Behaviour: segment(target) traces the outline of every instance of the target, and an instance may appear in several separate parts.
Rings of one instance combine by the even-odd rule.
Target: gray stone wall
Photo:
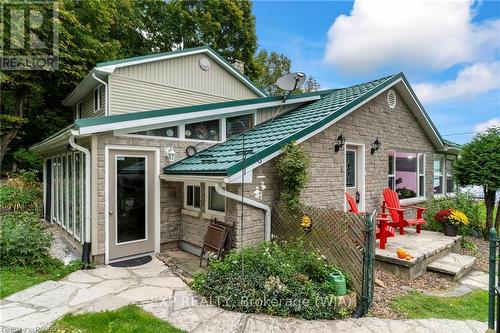
[[[309,168],[310,180],[302,196],[305,203],[316,207],[334,207],[338,209],[344,209],[344,151],[334,152],[334,143],[341,132],[348,142],[365,145],[365,175],[366,209],[369,212],[379,207],[382,202],[382,189],[387,186],[388,160],[388,150],[395,150],[418,153],[425,153],[426,159],[426,197],[432,196],[433,156],[435,149],[420,125],[399,94],[395,90],[397,97],[397,106],[393,109],[389,108],[386,101],[387,92],[380,95],[322,132],[307,140],[301,144],[310,156],[310,163]],[[370,147],[377,137],[382,144],[381,148],[372,155],[370,153]]]

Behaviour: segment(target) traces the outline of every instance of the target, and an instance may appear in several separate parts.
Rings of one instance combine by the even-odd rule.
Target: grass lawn
[[[58,321],[48,330],[44,333],[75,332],[81,333],[92,332],[102,332],[125,333],[133,332],[142,333],[179,333],[184,331],[176,328],[170,324],[157,318],[141,309],[135,305],[130,305],[113,311],[108,311],[96,313],[83,314],[79,315],[68,314]]]
[[[487,321],[488,317],[488,293],[485,291],[475,291],[461,297],[446,297],[430,296],[417,292],[413,292],[395,299],[391,306],[396,311],[406,316],[411,319],[426,318],[469,320]]]
[[[53,260],[41,270],[32,266],[14,267],[4,267],[0,268],[0,298],[4,298],[12,294],[32,286],[48,280],[58,280],[75,271],[81,268],[81,263],[77,261],[73,262],[66,266],[60,261]]]

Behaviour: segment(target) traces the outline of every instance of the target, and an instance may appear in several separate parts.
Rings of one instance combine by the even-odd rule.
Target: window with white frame
[[[101,105],[100,86],[98,86],[98,87],[94,89],[94,112],[97,112],[99,109],[100,111]]]
[[[218,141],[221,139],[220,134],[220,119],[215,119],[213,120],[203,121],[194,123],[186,124],[184,133],[186,139],[206,140],[213,141]]]
[[[252,114],[247,114],[239,116],[231,117],[226,118],[226,137],[227,139],[234,135],[236,135],[244,131],[253,127],[253,119],[254,115]]]
[[[216,190],[214,185],[207,185],[206,190],[207,188],[206,201],[206,211],[211,212],[220,213],[224,213],[225,211],[225,197],[218,193]]]
[[[131,133],[129,134],[141,135],[150,136],[161,137],[174,138],[178,138],[179,136],[178,126],[168,126],[170,127],[165,127],[154,129],[152,129],[141,131]]]
[[[454,193],[455,191],[455,182],[453,174],[453,165],[455,158],[456,157],[447,156],[446,159],[445,170],[446,168],[446,193]]]
[[[442,155],[436,155],[434,156],[433,165],[433,193],[436,194],[442,194],[444,193],[444,189],[443,185],[444,181],[444,156]]]
[[[50,187],[54,190],[51,191],[52,198],[50,198],[52,206],[52,219],[78,240],[82,240],[83,230],[83,223],[85,215],[85,191],[84,187],[85,179],[84,160],[80,152],[74,152],[63,154],[52,157],[53,167]]]
[[[388,187],[397,192],[400,199],[407,199],[419,197],[425,197],[425,153],[419,153],[396,151],[389,151],[388,160]]]
[[[185,187],[185,208],[196,209],[200,209],[201,188],[199,184],[195,185],[196,184],[186,184]]]

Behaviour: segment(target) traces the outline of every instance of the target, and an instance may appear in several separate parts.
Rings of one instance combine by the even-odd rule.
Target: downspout
[[[83,248],[82,255],[82,261],[84,265],[84,269],[89,267],[90,261],[91,239],[91,225],[90,212],[91,208],[90,201],[91,197],[90,193],[91,189],[91,156],[90,151],[86,148],[79,145],[75,143],[74,135],[69,136],[69,142],[70,146],[77,150],[81,152],[85,155],[85,222],[85,231]]]
[[[94,70],[92,73],[92,77],[99,82],[105,86],[105,98],[104,102],[105,110],[105,116],[108,116],[108,84],[104,81],[96,76]]]
[[[271,208],[264,204],[253,200],[246,197],[241,197],[240,195],[227,191],[222,188],[221,184],[217,183],[215,185],[215,189],[218,194],[236,201],[244,203],[244,204],[258,208],[264,211],[265,215],[265,226],[264,224],[265,230],[265,241],[271,241]]]

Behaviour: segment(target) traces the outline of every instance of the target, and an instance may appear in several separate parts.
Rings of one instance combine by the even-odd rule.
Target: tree
[[[474,185],[483,187],[486,210],[486,222],[485,239],[487,238],[489,229],[493,226],[493,213],[495,205],[496,193],[500,188],[500,128],[491,128],[485,133],[476,135],[474,139],[469,143],[464,145],[460,155],[454,164],[454,170],[455,176],[459,185],[466,186]],[[495,219],[495,227],[498,231],[500,227],[500,201]]]
[[[305,92],[312,92],[320,90],[320,85],[317,81],[314,76],[309,76],[303,86],[302,91]]]
[[[256,78],[258,74],[253,56],[257,48],[257,38],[255,28],[255,18],[252,12],[252,3],[248,0],[192,0],[188,1],[178,0],[165,1],[159,0],[142,0],[137,3],[141,25],[140,29],[144,38],[144,43],[154,52],[162,52],[169,51],[180,46],[188,48],[203,45],[208,45],[217,51],[225,58],[231,60],[239,59],[245,63],[245,74],[252,79]]]
[[[258,70],[258,75],[255,79],[256,84],[270,95],[278,95],[284,92],[276,86],[276,81],[282,76],[290,72],[291,66],[291,60],[282,54],[275,52],[269,52],[262,48],[255,58]]]

